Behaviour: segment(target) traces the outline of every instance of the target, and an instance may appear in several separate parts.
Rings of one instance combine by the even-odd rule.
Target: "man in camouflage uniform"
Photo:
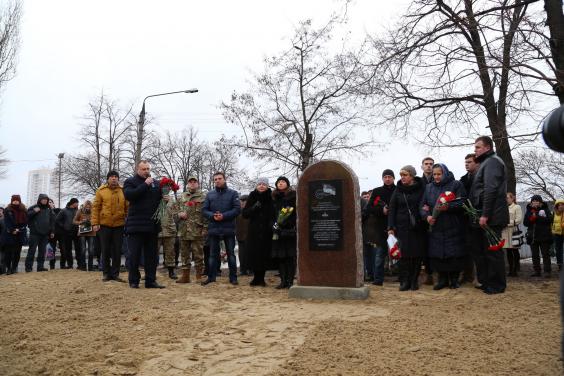
[[[177,279],[175,272],[175,251],[174,246],[177,233],[177,227],[174,216],[179,210],[177,201],[170,200],[167,204],[167,206],[164,217],[161,220],[161,231],[158,236],[159,244],[159,250],[162,245],[164,258],[164,264],[168,271],[169,279]]]
[[[196,278],[199,282],[201,278],[204,267],[203,256],[203,247],[207,231],[207,221],[202,215],[202,207],[205,200],[205,196],[199,188],[199,183],[197,177],[189,177],[187,184],[187,190],[183,192],[178,202],[178,209],[177,216],[179,223],[178,231],[180,239],[180,251],[182,263],[182,274],[177,283],[190,283],[190,270],[191,260],[195,262]]]

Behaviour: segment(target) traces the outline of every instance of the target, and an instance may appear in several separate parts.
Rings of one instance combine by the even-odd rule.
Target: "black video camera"
[[[547,117],[544,122],[542,132],[543,138],[547,146],[551,149],[560,152],[564,153],[564,105],[563,105],[553,111]]]

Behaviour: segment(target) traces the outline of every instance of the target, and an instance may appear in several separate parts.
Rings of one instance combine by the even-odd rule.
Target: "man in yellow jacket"
[[[102,185],[96,192],[92,208],[91,221],[93,228],[98,234],[101,246],[101,258],[103,266],[103,281],[108,281],[113,280],[121,282],[125,282],[119,276],[124,229],[126,214],[128,210],[128,203],[125,199],[122,187],[119,184],[119,174],[115,171],[110,171],[107,175],[107,183]]]
[[[562,269],[563,261],[563,249],[564,227],[564,199],[559,199],[555,201],[554,208],[554,212],[552,226],[552,233],[554,241],[555,246],[555,250],[559,271],[563,270]]]

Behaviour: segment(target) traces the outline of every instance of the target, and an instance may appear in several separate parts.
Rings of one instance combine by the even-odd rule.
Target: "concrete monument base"
[[[294,285],[289,290],[289,298],[306,299],[335,300],[363,300],[368,298],[370,290],[367,286],[357,288],[339,287],[313,286],[298,286]]]

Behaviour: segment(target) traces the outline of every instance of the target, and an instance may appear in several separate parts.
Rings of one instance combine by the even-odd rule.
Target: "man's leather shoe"
[[[112,280],[112,278],[106,275],[104,277],[103,275],[102,281],[105,282]]]
[[[129,286],[130,288],[137,289],[139,288],[139,285],[135,283],[130,283]]]
[[[201,282],[201,285],[204,286],[208,285],[208,284],[216,282],[214,280],[206,279],[205,281]]]
[[[124,283],[126,282],[125,280],[119,277],[115,277],[111,279],[118,282]]]
[[[238,282],[237,280],[233,280],[235,281],[230,281],[230,284],[235,286],[240,284]]]
[[[38,273],[39,272],[47,271],[49,270],[43,267],[39,267],[41,268],[37,268]]]
[[[166,287],[162,285],[161,285],[156,282],[154,282],[150,284],[146,284],[145,287],[146,288],[151,288],[162,289]]]

